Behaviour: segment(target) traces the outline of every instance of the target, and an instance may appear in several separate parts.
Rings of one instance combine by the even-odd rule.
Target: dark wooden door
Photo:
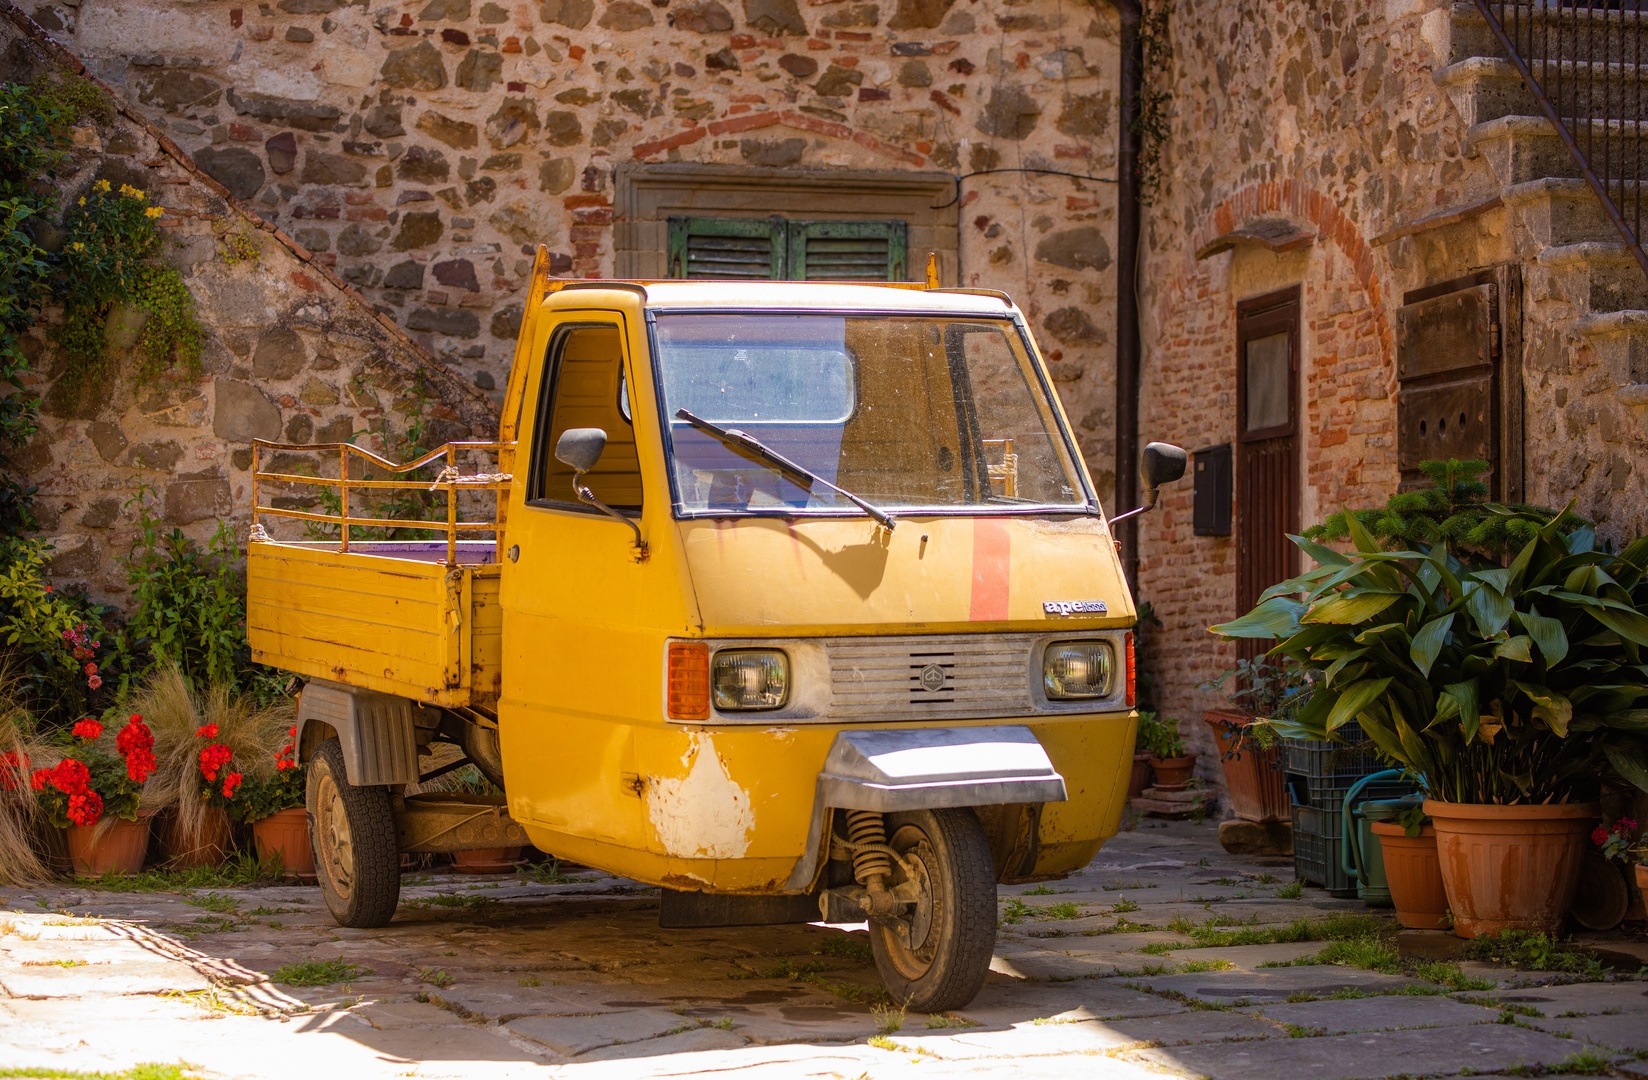
[[[1299,288],[1295,287],[1238,304],[1237,316],[1237,614],[1249,611],[1266,589],[1297,573],[1297,550],[1286,535],[1299,532]],[[1271,646],[1268,642],[1245,639],[1239,642],[1239,656],[1247,660],[1259,656]]]

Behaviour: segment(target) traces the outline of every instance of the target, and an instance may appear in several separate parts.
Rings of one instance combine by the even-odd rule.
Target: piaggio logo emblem
[[[932,662],[922,669],[919,676],[922,687],[929,692],[937,692],[944,688],[947,677],[944,667]]]
[[[1074,600],[1072,601],[1045,601],[1043,605],[1045,614],[1052,616],[1066,616],[1074,614],[1097,614],[1102,615],[1107,613],[1107,606],[1104,600]]]

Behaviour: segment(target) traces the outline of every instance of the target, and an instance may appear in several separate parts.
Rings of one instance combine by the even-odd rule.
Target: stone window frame
[[[778,172],[764,168],[686,163],[624,163],[616,169],[614,207],[614,276],[621,279],[660,280],[668,278],[668,217],[673,216],[741,218],[781,217],[812,221],[907,221],[907,278],[922,278],[928,253],[937,254],[940,280],[962,284],[959,254],[961,206],[955,199],[955,179],[950,173],[885,170],[793,169]]]

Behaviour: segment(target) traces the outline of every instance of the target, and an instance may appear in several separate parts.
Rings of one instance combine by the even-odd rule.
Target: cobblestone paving
[[[1190,926],[1260,929],[1366,911],[1312,889],[1290,898],[1291,862],[1225,855],[1212,825],[1147,822],[1115,839],[1084,872],[1063,882],[1000,889],[1002,927],[990,980],[972,1006],[944,1016],[902,1015],[884,1006],[863,931],[816,926],[661,931],[655,891],[593,871],[553,885],[513,876],[408,875],[396,921],[373,932],[336,928],[313,888],[262,887],[193,894],[95,891],[77,887],[0,891],[0,1067],[120,1070],[140,1062],[189,1062],[207,1076],[242,1077],[831,1077],[1210,1077],[1221,1080],[1566,1074],[1563,1066],[1648,1078],[1648,982],[1625,978],[1556,986],[1554,978],[1465,963],[1479,989],[1460,992],[1412,977],[1312,961],[1325,941],[1199,946]],[[303,988],[270,978],[289,965],[330,962],[342,981]]]

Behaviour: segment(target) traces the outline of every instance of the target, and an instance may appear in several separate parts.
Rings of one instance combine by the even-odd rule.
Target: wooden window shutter
[[[668,220],[668,275],[677,278],[740,280],[897,281],[906,277],[908,225],[903,221],[786,221],[782,218],[740,219],[671,216]]]
[[[787,277],[792,280],[823,281],[897,281],[905,279],[907,256],[907,224],[901,221],[788,222],[789,265]]]
[[[788,232],[782,218],[754,219],[733,219],[672,216],[668,218],[669,238],[668,264],[670,278],[737,280],[771,280],[784,278],[788,263]]]

